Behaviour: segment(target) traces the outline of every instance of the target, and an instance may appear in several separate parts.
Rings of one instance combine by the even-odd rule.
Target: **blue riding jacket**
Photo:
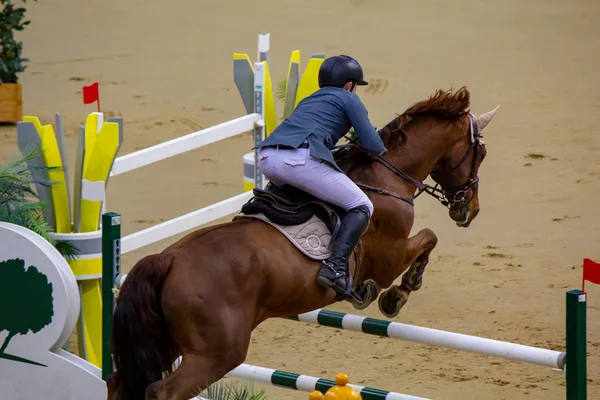
[[[339,171],[343,172],[336,163],[331,151],[342,137],[353,127],[363,147],[374,154],[379,155],[384,155],[387,151],[381,138],[368,119],[368,113],[364,105],[357,95],[341,88],[335,87],[323,87],[301,101],[289,117],[282,123],[263,141],[258,144],[256,148],[268,146],[281,145],[298,148],[304,141],[308,140],[311,156],[329,163]]]

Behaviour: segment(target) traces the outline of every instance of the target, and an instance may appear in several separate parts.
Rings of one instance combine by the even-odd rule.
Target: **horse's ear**
[[[401,129],[403,125],[409,123],[413,120],[412,116],[405,114],[398,116],[397,121],[397,129]]]
[[[480,115],[476,117],[477,124],[480,130],[483,130],[489,123],[494,117],[498,110],[500,106],[501,105],[498,105],[492,110],[486,113]]]

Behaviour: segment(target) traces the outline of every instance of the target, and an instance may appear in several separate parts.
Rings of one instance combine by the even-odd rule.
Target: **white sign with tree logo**
[[[80,309],[80,297],[75,278],[67,262],[49,242],[32,231],[18,225],[0,222],[0,399],[29,400],[36,398],[70,400],[95,400],[106,399],[106,387],[98,368],[84,360],[61,349],[69,339],[77,321]]]

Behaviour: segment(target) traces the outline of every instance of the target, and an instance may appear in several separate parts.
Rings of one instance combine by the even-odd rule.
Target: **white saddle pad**
[[[330,243],[333,236],[325,223],[315,216],[313,216],[303,224],[287,226],[279,225],[271,222],[263,213],[253,215],[239,214],[233,219],[246,218],[252,218],[259,219],[278,229],[281,233],[289,239],[291,243],[297,247],[300,251],[308,257],[315,260],[321,260],[328,259],[331,254]]]

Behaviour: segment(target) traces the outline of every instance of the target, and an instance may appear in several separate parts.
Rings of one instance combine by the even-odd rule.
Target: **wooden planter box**
[[[20,84],[0,84],[0,122],[18,122],[22,120],[22,90]]]

